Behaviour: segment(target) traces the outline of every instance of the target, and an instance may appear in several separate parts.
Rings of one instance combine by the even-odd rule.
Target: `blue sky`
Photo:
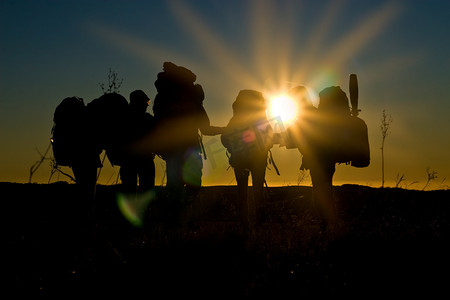
[[[448,31],[450,21],[450,1],[265,1],[98,1],[10,1],[0,0],[0,118],[1,132],[0,181],[28,182],[29,169],[48,146],[54,108],[64,97],[78,95],[87,103],[101,94],[99,83],[106,82],[109,68],[114,69],[124,81],[120,91],[126,98],[133,89],[144,89],[152,99],[156,93],[153,83],[164,61],[172,61],[192,69],[206,92],[205,106],[213,124],[224,127],[231,116],[231,104],[240,89],[253,88],[269,93],[297,84],[306,85],[316,92],[330,85],[340,85],[347,91],[349,73],[357,73],[359,78],[361,117],[368,123],[373,163],[368,168],[360,169],[339,165],[335,178],[336,183],[357,183],[379,186],[381,178],[380,144],[381,138],[379,128],[382,109],[386,110],[393,118],[391,132],[386,141],[386,181],[394,186],[397,174],[405,175],[405,185],[416,189],[426,182],[426,167],[437,171],[441,186],[446,186],[450,171],[448,152],[450,141],[450,103],[447,89],[450,85],[450,43]],[[216,139],[206,140],[212,155],[205,163],[204,184],[234,184],[232,171],[228,170],[224,150]],[[268,183],[275,185],[298,184],[300,153],[275,146],[273,150],[282,175],[278,176],[268,170]],[[33,177],[33,181],[45,183],[49,177],[49,169],[46,163]],[[110,178],[116,178],[117,170],[106,165],[101,182],[111,182]]]

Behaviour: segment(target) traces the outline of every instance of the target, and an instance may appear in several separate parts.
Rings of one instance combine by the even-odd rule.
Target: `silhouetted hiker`
[[[91,247],[94,240],[95,230],[95,196],[97,176],[97,170],[101,165],[100,156],[101,150],[98,146],[93,123],[89,113],[82,99],[77,97],[67,97],[57,107],[54,114],[54,125],[52,131],[52,144],[54,156],[57,165],[62,166],[68,166],[72,169],[76,183],[77,191],[74,195],[66,195],[73,200],[69,223],[71,224],[68,234],[70,236],[69,251],[72,256],[73,262],[78,269],[88,261],[88,252]]]
[[[197,196],[201,185],[203,162],[201,152],[205,155],[202,142],[202,135],[215,135],[220,134],[223,128],[211,126],[209,118],[203,106],[204,94],[202,86],[194,83],[196,79],[196,75],[188,69],[169,62],[163,62],[163,72],[159,73],[155,82],[157,93],[154,102],[153,109],[156,125],[156,130],[154,134],[156,152],[166,161],[167,188],[178,193],[185,187],[186,199],[192,199]]]
[[[69,97],[64,99],[56,108],[54,114],[54,124],[52,130],[52,147],[55,160],[58,166],[68,166],[72,169],[76,183],[79,187],[81,200],[91,204],[94,197],[97,177],[97,168],[102,167],[99,156],[101,151],[96,145],[96,138],[92,123],[82,98],[76,97]]]
[[[298,86],[289,90],[288,95],[297,102],[298,116],[296,123],[287,128],[284,138],[284,143],[287,149],[298,148],[299,152],[303,155],[300,169],[305,170],[310,170],[310,174],[313,188],[313,199],[316,210],[321,218],[325,221],[324,225],[328,225],[334,230],[338,224],[338,219],[333,197],[333,190],[332,179],[335,172],[335,165],[336,161],[333,157],[333,148],[330,144],[330,127],[334,127],[336,120],[334,108],[330,111],[321,107],[318,109],[313,106],[306,88],[302,86]],[[324,98],[331,97],[337,97],[347,96],[340,94],[336,96],[335,92],[332,96],[326,89],[319,94],[321,103],[325,101]]]
[[[261,92],[250,90],[241,90],[236,99],[232,105],[233,111],[233,115],[221,137],[222,143],[230,154],[229,161],[234,170],[238,191],[238,199],[240,207],[241,222],[244,228],[248,226],[249,220],[248,180],[251,173],[254,199],[254,204],[250,206],[252,212],[256,213],[256,219],[258,223],[262,221],[264,205],[263,191],[267,164],[268,152],[273,145],[272,138],[273,133],[272,128],[267,119],[266,112],[266,105],[265,100]]]
[[[335,163],[344,163],[359,168],[367,167],[370,162],[370,154],[367,127],[364,121],[357,117],[358,112],[357,103],[357,87],[354,82],[349,85],[356,95],[352,99],[352,114],[350,111],[349,100],[345,92],[338,86],[327,87],[319,93],[319,105],[317,110],[312,104],[304,87],[295,87],[289,91],[290,96],[297,101],[299,108],[299,118],[294,125],[288,128],[284,136],[286,148],[298,148],[303,156],[301,169],[309,169],[313,187],[313,196],[314,204],[318,213],[324,221],[331,234],[337,236],[343,233],[338,216],[333,195],[333,186],[332,181],[335,171]]]
[[[136,90],[130,93],[130,99],[129,108],[124,121],[126,129],[124,140],[125,155],[120,168],[120,175],[124,192],[136,193],[139,179],[139,192],[141,192],[154,188],[155,184],[155,172],[154,153],[142,153],[132,148],[136,142],[142,139],[145,139],[154,127],[154,120],[152,115],[146,112],[150,99],[142,90]]]

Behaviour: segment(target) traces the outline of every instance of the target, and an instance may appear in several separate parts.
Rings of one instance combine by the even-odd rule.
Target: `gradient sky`
[[[348,92],[348,77],[351,72],[358,74],[361,116],[368,125],[371,150],[371,165],[363,170],[339,164],[334,179],[335,184],[354,183],[377,187],[381,185],[381,144],[380,121],[383,109],[392,116],[393,122],[385,143],[385,178],[387,186],[395,186],[398,177],[404,176],[401,186],[420,190],[427,181],[427,169],[437,172],[438,177],[429,187],[433,189],[449,187],[450,183],[450,102],[448,89],[450,85],[450,1],[433,0],[429,1],[332,1],[316,0],[308,1],[260,0],[256,1],[218,0],[180,1],[106,1],[92,0],[82,1],[0,0],[0,181],[28,182],[30,168],[48,148],[54,110],[63,98],[76,95],[88,102],[102,94],[99,83],[106,83],[109,69],[115,70],[123,81],[120,91],[126,98],[134,89],[142,89],[153,99],[157,93],[153,83],[164,61],[170,61],[193,70],[207,97],[204,103],[213,125],[225,126],[231,116],[231,105],[240,90],[249,88],[262,91],[267,95],[280,92],[294,85],[305,85],[317,93],[327,86],[338,85]],[[296,151],[274,146],[273,155],[281,174],[277,176],[273,168],[267,171],[268,186],[310,184],[308,176],[299,172],[300,154]],[[227,157],[218,136],[205,139],[208,158],[205,162],[203,181],[205,185],[235,184],[233,172],[228,167]],[[106,161],[99,182],[112,185],[117,179],[118,169]],[[51,169],[47,160],[33,176],[32,182],[48,183]],[[162,161],[157,158],[157,185],[162,181]],[[51,181],[66,180],[65,176],[54,175]]]

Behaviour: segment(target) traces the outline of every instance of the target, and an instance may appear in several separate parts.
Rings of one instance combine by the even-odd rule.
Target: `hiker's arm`
[[[203,135],[210,136],[222,134],[225,128],[225,127],[212,126],[211,127],[209,118],[206,112],[203,107],[201,107],[200,114],[200,126],[199,128]]]
[[[289,127],[284,131],[280,133],[275,133],[274,136],[274,144],[279,144],[279,147],[285,147],[288,149],[298,148],[301,143],[302,138],[302,134],[298,127],[295,125]]]
[[[223,133],[225,129],[225,127],[211,126],[210,124],[209,126],[205,126],[202,128],[200,128],[201,131],[203,135],[209,136],[218,135]]]

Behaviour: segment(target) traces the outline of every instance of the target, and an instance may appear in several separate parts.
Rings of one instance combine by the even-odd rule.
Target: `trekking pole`
[[[355,74],[350,74],[349,83],[349,87],[350,101],[352,106],[352,110],[351,112],[352,116],[357,117],[360,111],[361,111],[358,107],[358,86],[357,75]]]

